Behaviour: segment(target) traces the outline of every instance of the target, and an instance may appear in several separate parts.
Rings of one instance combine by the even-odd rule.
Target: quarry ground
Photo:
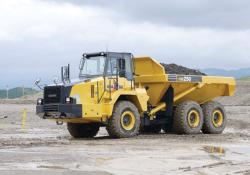
[[[134,138],[126,139],[112,139],[107,136],[106,130],[103,127],[96,138],[92,139],[73,139],[68,133],[65,125],[57,126],[54,122],[41,119],[35,115],[35,105],[27,103],[24,101],[2,101],[0,105],[0,173],[5,175],[10,174],[44,174],[48,175],[61,174],[88,174],[92,175],[124,174],[192,174],[250,174],[250,83],[240,83],[237,88],[237,93],[234,97],[219,99],[225,106],[228,116],[228,122],[227,127],[223,134],[219,135],[179,135],[171,134],[143,135]],[[24,130],[22,128],[22,111],[25,107],[28,111]]]

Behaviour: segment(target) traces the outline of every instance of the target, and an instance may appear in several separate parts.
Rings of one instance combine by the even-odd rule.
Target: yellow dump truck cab
[[[69,76],[64,77],[64,73],[62,73],[62,83],[44,87],[44,99],[38,99],[36,109],[37,113],[41,118],[54,120],[67,123],[69,133],[76,138],[94,137],[97,133],[100,127],[104,126],[111,137],[131,137],[137,135],[141,132],[150,132],[157,133],[162,130],[167,131],[173,130],[178,133],[195,134],[201,131],[205,133],[220,133],[224,130],[226,122],[226,114],[223,106],[211,100],[219,96],[228,96],[233,95],[235,88],[235,82],[233,78],[215,77],[191,75],[176,75],[166,74],[164,68],[155,60],[149,57],[144,57],[136,58],[130,53],[100,52],[98,53],[89,53],[83,54],[80,64],[79,80],[74,82],[70,80]],[[68,68],[65,74],[69,74]]]

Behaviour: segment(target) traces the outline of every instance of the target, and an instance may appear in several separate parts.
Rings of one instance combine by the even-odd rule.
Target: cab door
[[[122,89],[129,86],[130,87],[132,88],[133,84],[133,73],[132,58],[131,54],[127,53],[109,53],[107,57],[107,58],[106,74],[107,80],[111,85],[114,90]]]

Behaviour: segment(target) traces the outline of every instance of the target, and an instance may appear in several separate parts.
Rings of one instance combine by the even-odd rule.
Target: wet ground
[[[128,139],[112,139],[107,136],[106,130],[102,128],[97,137],[93,139],[72,139],[68,133],[65,125],[58,126],[54,122],[38,118],[35,114],[35,106],[30,104],[1,104],[0,109],[1,113],[0,118],[0,174],[60,174],[104,174],[173,174],[250,174],[250,106],[226,106],[227,113],[229,118],[227,127],[224,133],[220,135],[177,135],[173,134],[141,135],[137,137]],[[24,129],[22,129],[22,111],[25,107],[28,111]]]

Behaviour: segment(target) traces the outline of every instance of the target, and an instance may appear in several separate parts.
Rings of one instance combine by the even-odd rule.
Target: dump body
[[[176,105],[184,101],[192,100],[200,104],[213,100],[217,97],[224,96],[233,96],[235,89],[235,79],[231,77],[222,77],[208,76],[190,75],[186,75],[166,74],[165,70],[163,66],[153,59],[149,57],[134,58],[135,72],[135,82],[137,85],[145,87],[149,96],[149,103],[155,107],[159,105],[168,88],[172,86],[174,90],[174,104]]]

